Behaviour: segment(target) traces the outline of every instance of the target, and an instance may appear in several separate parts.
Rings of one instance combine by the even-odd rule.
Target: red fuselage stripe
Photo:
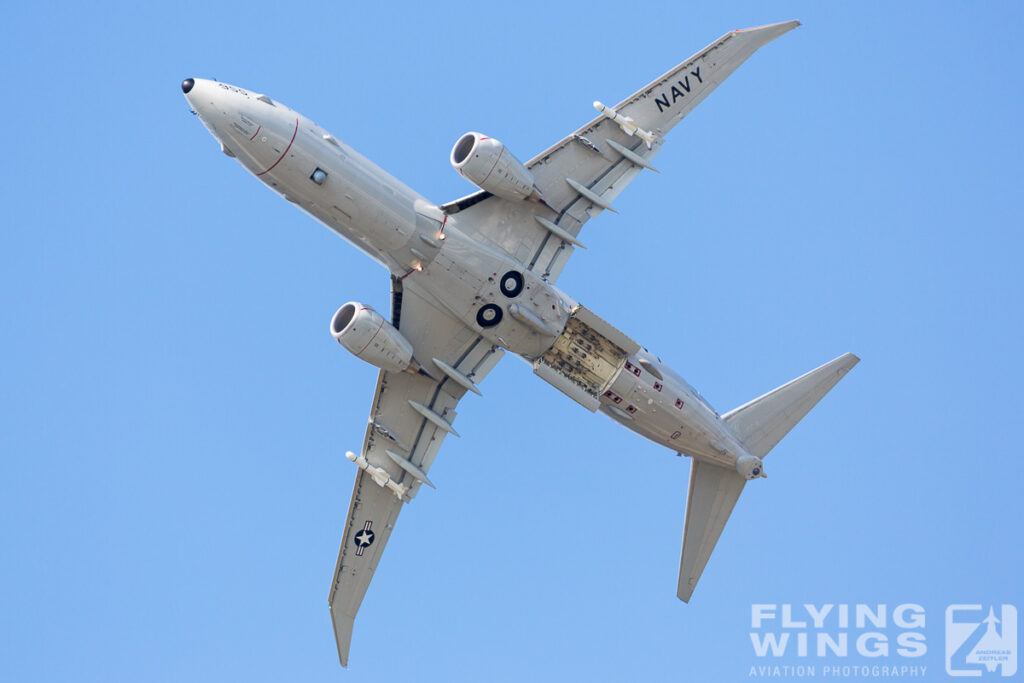
[[[279,164],[287,154],[294,142],[299,125],[299,120],[296,118],[295,130],[289,144],[276,162],[265,170],[255,175],[261,176],[269,172]]]

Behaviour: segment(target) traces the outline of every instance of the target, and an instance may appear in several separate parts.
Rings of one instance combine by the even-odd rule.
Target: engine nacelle
[[[737,472],[746,479],[750,480],[762,477],[766,477],[761,459],[750,455],[742,455],[737,459],[736,468]]]
[[[413,358],[413,348],[409,341],[393,326],[371,307],[357,302],[347,302],[331,318],[330,329],[332,336],[345,348],[359,358],[381,369],[398,372],[405,371],[416,372],[418,367]]]
[[[476,132],[469,132],[462,136],[451,150],[451,164],[460,175],[481,188],[495,195],[510,200],[541,199],[534,186],[534,176],[499,140],[484,136]]]

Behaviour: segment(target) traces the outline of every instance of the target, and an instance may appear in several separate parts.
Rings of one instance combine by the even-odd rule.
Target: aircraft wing
[[[576,238],[586,220],[611,206],[612,201],[650,162],[663,145],[663,136],[760,47],[799,25],[796,20],[728,33],[612,108],[618,115],[630,118],[639,130],[630,135],[619,124],[602,114],[525,164],[534,175],[536,186],[547,205],[526,201],[511,201],[480,191],[440,207],[449,215],[459,213],[459,229],[489,245],[503,251],[551,282],[555,281],[578,242]],[[649,147],[641,137],[649,132],[654,143]]]
[[[455,419],[455,406],[468,389],[464,384],[474,387],[492,369],[504,353],[435,305],[426,294],[393,278],[392,322],[413,345],[417,360],[435,379],[420,374],[380,372],[361,455],[370,466],[357,473],[340,550],[328,598],[341,664],[346,667],[354,620],[404,502],[391,486],[403,491],[406,502],[416,495],[450,427],[445,427]],[[445,371],[433,359],[439,360],[458,375]],[[401,466],[395,455],[413,466]]]

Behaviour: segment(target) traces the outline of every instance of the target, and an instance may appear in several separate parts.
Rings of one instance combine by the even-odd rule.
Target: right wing
[[[417,359],[434,378],[402,372],[380,371],[361,455],[378,472],[376,477],[367,469],[358,470],[329,598],[329,603],[341,664],[346,667],[354,620],[404,502],[412,499],[419,490],[444,439],[456,414],[454,408],[467,389],[433,361],[439,360],[476,384],[500,361],[504,352],[443,311],[413,285],[402,286],[400,281],[394,279],[392,322],[413,345]],[[414,468],[402,467],[388,451],[407,460]],[[400,498],[392,486],[406,492]]]
[[[511,201],[480,191],[440,207],[448,214],[459,213],[459,229],[480,241],[502,251],[551,282],[556,280],[573,250],[573,243],[585,222],[602,211],[631,182],[659,151],[665,135],[759,48],[799,25],[797,20],[730,32],[610,109],[623,116],[630,117],[639,128],[656,136],[650,149],[638,134],[628,135],[619,125],[602,114],[525,164],[534,175],[535,184],[547,205],[526,201]],[[555,225],[554,232],[541,221]]]

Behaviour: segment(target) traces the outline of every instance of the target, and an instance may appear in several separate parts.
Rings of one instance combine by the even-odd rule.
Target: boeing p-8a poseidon
[[[346,455],[358,468],[329,600],[340,660],[346,666],[354,619],[401,509],[419,493],[445,436],[455,434],[455,407],[467,392],[480,393],[478,386],[507,350],[529,361],[537,375],[591,411],[600,411],[640,435],[692,459],[677,596],[688,601],[746,481],[764,476],[763,456],[859,361],[853,354],[844,355],[724,415],[717,414],[688,383],[638,343],[553,285],[577,246],[582,225],[603,211],[635,177],[651,167],[667,133],[758,48],[799,25],[794,21],[730,32],[612,108],[595,101],[599,116],[523,165],[496,139],[470,131],[454,143],[450,163],[481,190],[440,207],[427,200],[308,119],[271,98],[216,81],[189,78],[181,84],[187,100],[222,148],[258,178],[385,266],[391,274],[391,320],[357,301],[343,304],[330,321],[330,332],[350,353],[380,368],[362,451]]]

